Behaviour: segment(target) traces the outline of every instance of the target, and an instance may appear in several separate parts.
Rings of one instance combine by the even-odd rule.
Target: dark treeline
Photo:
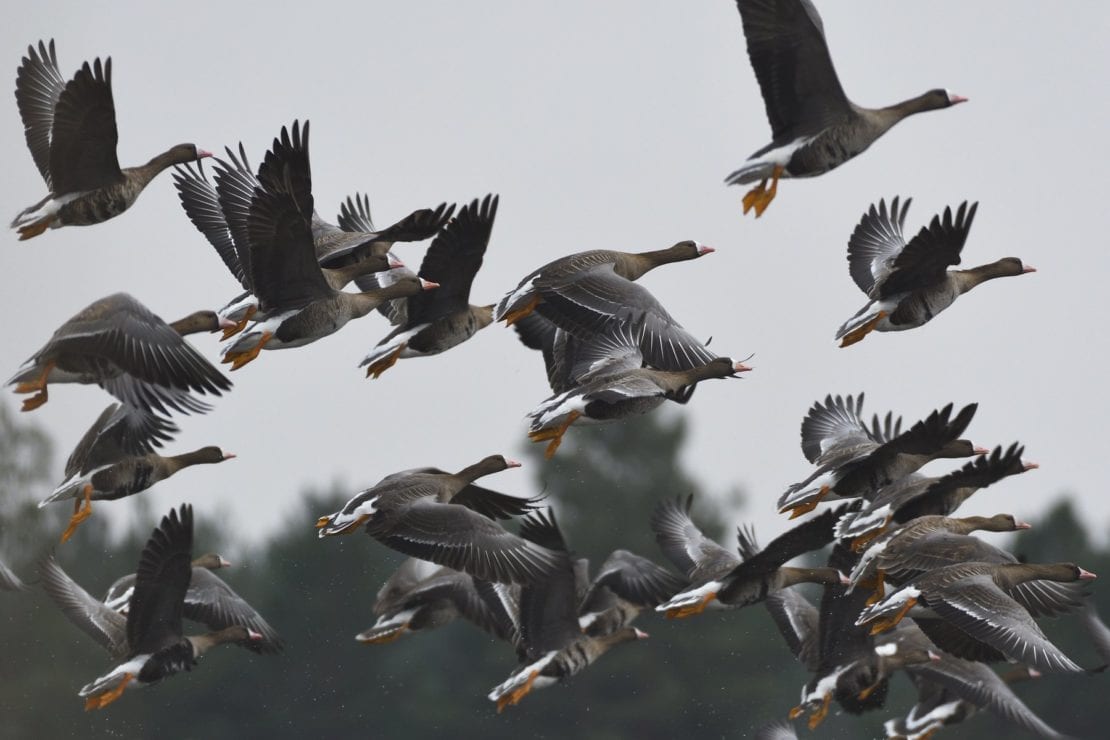
[[[353,635],[371,624],[375,592],[401,558],[362,534],[319,541],[312,526],[319,514],[335,510],[353,491],[307,491],[281,531],[256,548],[233,547],[234,533],[197,508],[196,550],[234,554],[235,567],[220,574],[282,633],[287,649],[280,657],[257,656],[232,647],[213,652],[196,669],[148,690],[129,692],[105,711],[85,713],[77,689],[110,666],[107,654],[72,626],[34,585],[28,593],[0,593],[0,713],[4,737],[186,737],[201,738],[366,736],[418,738],[461,737],[514,738],[746,737],[767,720],[783,717],[796,702],[807,676],[795,662],[762,607],[671,622],[649,615],[638,623],[652,638],[616,649],[567,684],[536,692],[500,716],[484,695],[514,668],[513,650],[461,622],[382,646],[359,646]],[[625,547],[663,563],[647,523],[652,507],[663,497],[695,493],[695,519],[723,543],[734,544],[735,534],[720,525],[722,496],[704,491],[678,460],[686,434],[683,422],[657,414],[626,424],[577,431],[554,461],[527,466],[555,508],[569,545],[596,565],[615,547]],[[35,561],[55,544],[69,512],[65,506],[36,509],[32,494],[54,483],[49,441],[0,407],[0,552],[25,580],[35,581]],[[146,511],[142,521],[117,542],[92,522],[56,550],[60,565],[97,598],[117,576],[134,571],[140,550],[161,512]],[[1048,676],[1016,688],[1025,701],[1052,726],[1080,737],[1100,737],[1107,676]],[[1045,506],[1045,516],[1013,548],[1031,561],[1069,558],[1100,574],[1110,573],[1110,551],[1095,549],[1068,502]],[[834,715],[813,734],[800,727],[799,736],[854,738],[881,736],[881,721],[910,707],[912,690],[906,677],[898,677],[885,710],[862,718]],[[1093,665],[1097,660],[1075,618],[1046,623],[1048,635],[1081,664]],[[945,737],[982,738],[992,731],[1015,737],[1014,729],[982,713]],[[974,503],[976,512],[1004,511],[1004,499],[987,493]],[[1095,581],[1095,598],[1104,614],[1110,613],[1110,594]],[[770,506],[773,491],[747,501],[747,507]],[[367,483],[392,470],[367,470]]]

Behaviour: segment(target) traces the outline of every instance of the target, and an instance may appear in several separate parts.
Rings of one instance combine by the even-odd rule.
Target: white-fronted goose
[[[690,399],[697,384],[707,379],[736,377],[738,373],[750,370],[748,366],[726,357],[716,358],[702,365],[685,370],[667,371],[643,366],[644,359],[635,344],[639,340],[630,332],[624,353],[614,356],[592,372],[578,378],[578,386],[546,400],[530,412],[529,438],[535,442],[548,442],[544,457],[550,458],[555,454],[566,431],[574,423],[606,423],[649,412],[668,400],[684,404]]]
[[[1016,442],[1003,452],[1001,445],[988,454],[978,457],[957,470],[940,477],[909,476],[883,487],[859,510],[847,512],[837,523],[836,538],[853,538],[853,549],[859,551],[892,523],[905,523],[917,518],[936,515],[948,516],[973,494],[1007,477],[1038,468],[1038,464],[1022,460],[1023,447]]]
[[[569,335],[562,338],[557,332],[553,337],[555,353],[570,356],[564,362],[570,369],[568,382],[600,365],[613,355],[625,353],[631,347],[637,348],[642,356],[642,364],[651,368],[670,371],[688,370],[706,364],[718,356],[681,326],[650,291],[616,272],[617,263],[607,262],[561,277],[557,276],[535,281],[534,292],[541,300],[536,313]],[[527,329],[519,329],[522,340],[528,346],[545,343],[548,332],[543,329],[544,339],[529,339]]]
[[[666,557],[689,581],[689,586],[682,592],[686,594],[703,589],[716,593],[720,585],[718,581],[742,562],[737,554],[723,547],[705,535],[690,517],[693,495],[684,498],[665,499],[657,504],[651,518],[651,527],[660,548]],[[701,602],[701,608],[688,613],[698,613],[708,606],[714,608],[724,608],[723,604],[711,598]],[[686,612],[673,614],[668,612],[669,617],[686,616]]]
[[[914,682],[918,692],[917,703],[905,717],[884,722],[887,738],[925,739],[941,728],[965,721],[979,709],[984,709],[1038,737],[1054,740],[1066,740],[1066,736],[1054,730],[1036,715],[1010,688],[1009,684],[1040,676],[1039,671],[1020,665],[1002,676],[981,663],[959,659],[940,652],[940,661],[907,666],[905,670]]]
[[[365,316],[385,301],[411,295],[436,285],[416,278],[402,278],[386,288],[354,293],[341,292],[328,284],[316,259],[312,233],[313,202],[308,144],[309,126],[294,122],[291,132],[284,126],[260,167],[248,218],[249,262],[248,273],[251,290],[259,300],[262,319],[249,331],[225,349],[223,360],[237,370],[257,357],[261,350],[300,347],[334,333],[352,319]]]
[[[231,382],[183,339],[181,331],[210,331],[219,328],[206,321],[197,321],[195,315],[169,325],[129,294],[117,293],[93,302],[58,328],[47,343],[27,361],[7,383],[16,385],[15,392],[36,394],[23,402],[22,411],[29,411],[47,403],[47,383],[95,383],[126,404],[150,413],[166,414],[171,409],[186,413],[207,411],[209,407],[191,396],[189,391],[219,395],[231,387]]]
[[[821,612],[798,590],[786,589],[768,594],[763,603],[791,651],[804,668],[816,676],[802,690],[801,703],[790,712],[790,718],[795,719],[808,709],[813,711],[810,721],[811,730],[823,720],[842,677],[846,685],[860,673],[868,681],[873,674],[865,672],[860,656],[874,656],[872,641],[868,637],[863,641],[852,641],[851,648],[828,640],[829,630],[822,625],[836,617],[833,613],[839,604],[839,598],[828,598],[830,589],[839,587],[826,587]],[[753,539],[741,530],[739,540],[740,551],[743,557],[754,557],[759,551]]]
[[[490,692],[487,698],[497,703],[498,713],[508,706],[516,704],[533,689],[545,688],[580,672],[614,646],[628,641],[647,638],[647,634],[633,627],[623,627],[613,632],[594,637],[582,631],[578,618],[577,582],[574,567],[552,513],[534,512],[522,524],[522,535],[548,551],[557,554],[556,566],[543,579],[522,588],[519,607],[519,641],[523,654],[520,667],[505,681]]]
[[[998,514],[991,517],[975,516],[956,518],[939,515],[928,515],[915,518],[876,541],[862,556],[850,576],[852,587],[880,577],[877,572],[891,575],[895,583],[909,579],[918,574],[938,565],[935,561],[927,562],[919,559],[938,552],[946,559],[944,565],[960,562],[949,558],[965,558],[967,552],[954,550],[951,546],[953,541],[945,535],[968,535],[975,531],[1010,532],[1031,528],[1029,524],[1018,520],[1011,514]]]
[[[751,605],[766,599],[768,595],[801,583],[835,584],[848,582],[846,577],[832,567],[808,568],[786,567],[785,563],[803,554],[820,549],[832,541],[832,530],[838,514],[830,510],[799,525],[777,537],[765,548],[759,550],[754,541],[754,532],[740,530],[739,537],[744,560],[727,572],[701,585],[684,590],[656,608],[671,617],[688,617],[702,612],[710,602],[717,601],[725,607],[739,608]]]
[[[937,519],[925,523],[902,538],[887,553],[887,543],[882,539],[865,553],[853,570],[853,583],[874,587],[874,594],[866,600],[868,605],[882,598],[887,580],[896,586],[903,586],[924,575],[942,568],[969,562],[996,564],[1018,564],[1018,559],[1014,555],[972,536],[953,531],[966,528],[964,523],[946,522],[938,526]],[[1035,618],[1071,613],[1084,606],[1087,595],[1084,581],[1060,582],[1049,579],[1033,579],[1005,586],[1006,594]],[[968,660],[1001,661],[1005,655],[987,643],[952,625],[939,615],[918,611],[916,622],[933,642],[948,653]],[[888,569],[873,567],[881,559]]]
[[[259,654],[277,654],[283,651],[283,642],[275,629],[247,602],[213,571],[230,566],[229,562],[217,554],[208,553],[193,560],[189,587],[185,595],[183,615],[185,619],[204,624],[211,630],[216,631],[236,625],[241,625],[260,635],[260,639],[239,643],[243,647]],[[117,579],[109,588],[103,600],[107,606],[125,615],[129,612],[131,599],[135,589],[136,575],[131,574]]]
[[[208,649],[220,644],[262,639],[259,635],[241,624],[197,636],[183,636],[182,624],[183,602],[189,583],[193,526],[192,507],[184,505],[163,518],[144,548],[136,575],[135,589],[128,614],[125,618],[77,586],[49,557],[43,564],[42,575],[43,586],[69,619],[108,650],[113,658],[124,661],[111,671],[82,688],[78,695],[86,698],[86,710],[103,708],[120,697],[128,687],[149,685],[183,670],[189,670]]]
[[[469,303],[470,290],[487,248],[500,197],[488,194],[482,201],[476,199],[462,208],[457,216],[441,228],[426,253],[419,272],[420,277],[439,286],[435,291],[419,293],[398,301],[392,316],[398,326],[376,345],[359,365],[367,368],[367,377],[378,377],[400,358],[429,356],[443,352],[465,341],[493,321],[493,305],[476,306]],[[361,290],[384,286],[376,273],[356,280]]]
[[[907,199],[901,207],[897,196],[888,211],[884,200],[865,214],[849,240],[848,255],[850,273],[855,283],[871,300],[839,328],[836,337],[844,348],[860,341],[871,331],[901,331],[922,326],[948,307],[961,295],[987,280],[1035,272],[1035,268],[1025,265],[1017,258],[1009,257],[966,270],[948,270],[949,266],[960,264],[960,256],[979,203],[960,204],[954,217],[950,207],[946,207],[942,217],[937,216],[907,243],[903,235],[903,225],[912,199]]]
[[[560,305],[561,297],[544,304],[539,313],[525,317],[517,328],[523,343],[543,351],[550,386],[556,394],[540,404],[528,415],[532,420],[528,436],[534,441],[549,441],[545,456],[551,458],[566,431],[574,422],[603,423],[649,412],[669,399],[685,405],[701,380],[732,377],[751,368],[727,357],[718,357],[683,329],[647,291],[615,275],[606,267],[605,272],[623,285],[605,299],[623,308],[601,315],[582,305]]]
[[[90,516],[92,500],[115,500],[139,493],[189,466],[222,462],[236,456],[213,446],[174,456],[162,456],[153,451],[153,446],[168,438],[175,428],[157,417],[153,417],[126,404],[114,403],[105,408],[77,445],[67,461],[65,469],[66,479],[38,506],[71,499],[75,500],[74,513],[60,540],[67,541],[82,522]]]
[[[503,529],[494,519],[508,519],[533,509],[538,499],[519,499],[482,488],[473,483],[477,478],[521,465],[500,455],[492,455],[453,474],[434,468],[420,468],[391,474],[374,486],[359,493],[335,513],[322,517],[315,523],[320,537],[352,533],[365,524],[367,533],[387,546],[404,554],[456,569],[485,580],[506,583],[535,580],[554,565],[554,554]]]
[[[499,639],[508,641],[512,639],[513,624],[502,609],[491,609],[487,600],[479,592],[474,580],[469,574],[415,558],[408,558],[379,589],[373,611],[378,618],[372,627],[356,635],[356,640],[364,644],[382,644],[391,642],[411,632],[435,629],[462,617]]]
[[[844,711],[857,715],[878,709],[884,705],[890,681],[880,673],[879,656],[875,651],[876,642],[869,629],[854,623],[865,605],[867,594],[859,592],[848,593],[845,585],[839,583],[824,585],[820,602],[814,676],[803,691],[803,703],[791,713],[792,717],[804,709],[811,709],[809,725],[812,730],[825,718],[833,698]],[[858,557],[842,543],[836,543],[826,564],[844,574],[851,571]]]
[[[217,160],[215,186],[209,181],[201,168],[194,170],[187,165],[175,169],[174,180],[183,208],[191,221],[215,249],[229,270],[246,292],[238,296],[221,309],[221,315],[234,322],[234,326],[225,332],[225,340],[242,329],[258,310],[258,300],[250,293],[249,268],[249,235],[247,222],[254,189],[259,183],[247,159],[244,147],[240,143],[238,154],[227,148],[227,160]],[[348,226],[353,223],[369,226],[369,230],[358,229],[344,230],[326,222],[313,211],[312,224],[314,249],[326,281],[336,290],[342,289],[356,277],[401,266],[401,262],[389,254],[389,248],[397,241],[418,241],[433,235],[438,227],[450,217],[454,207],[442,204],[435,209],[421,209],[383,231],[374,231],[368,220],[368,204],[360,200],[357,212],[349,199],[341,208],[340,223]]]
[[[825,407],[815,403],[808,416],[824,417],[832,407],[843,421],[829,430],[829,443],[815,461],[818,469],[804,480],[789,487],[778,500],[779,512],[790,511],[793,518],[810,511],[825,497],[838,498],[869,497],[884,486],[911,474],[930,461],[940,458],[957,458],[986,453],[987,449],[978,447],[959,437],[967,428],[977,409],[977,404],[969,404],[952,417],[953,405],[949,404],[913,425],[910,429],[887,441],[871,438],[849,403],[839,397],[826,399]],[[807,425],[803,420],[803,451],[807,445]],[[808,455],[816,449],[810,440]],[[858,410],[862,397],[853,406]],[[857,419],[849,423],[848,419],[854,415]]]
[[[897,670],[905,670],[910,667],[930,663],[939,663],[942,659],[941,655],[924,634],[910,623],[903,623],[898,629],[883,636],[877,643],[874,649],[876,657],[877,675],[874,683],[860,691],[860,698],[865,699]]]
[[[608,634],[629,626],[643,610],[654,608],[672,597],[687,585],[686,579],[675,574],[648,559],[619,548],[611,553],[588,586],[579,606],[579,625],[584,632],[592,636]]]
[[[860,625],[872,623],[872,633],[891,628],[906,615],[923,612],[941,619],[975,639],[987,644],[1011,660],[1024,662],[1044,672],[1081,672],[1085,670],[1072,661],[1047,639],[1026,608],[1007,593],[1017,585],[1036,580],[1047,580],[1065,583],[1094,579],[1093,574],[1071,563],[1042,564],[969,562],[944,567],[925,573],[864,611],[856,622]]]
[[[820,16],[810,0],[737,0],[749,57],[760,87],[773,137],[771,143],[752,154],[741,167],[726,178],[727,185],[761,182],[743,197],[744,214],[754,208],[758,218],[775,197],[779,178],[818,176],[838,166],[867,149],[874,141],[907,116],[964,102],[965,98],[939,88],[886,108],[870,109],[853,104],[844,93],[830,57]]]
[[[52,39],[48,47],[40,40],[37,50],[31,45],[17,72],[16,99],[25,130],[26,140],[36,166],[51,191],[46,197],[21,212],[11,223],[11,228],[19,230],[20,240],[30,239],[50,228],[101,223],[126,211],[151,180],[170,165],[198,160],[212,155],[191,144],[180,144],[153,158],[147,164],[120,170],[116,151],[118,136],[111,84],[111,59],[84,64],[67,84],[61,76]]]
[[[688,240],[680,242],[666,249],[637,253],[624,252],[613,250],[594,250],[573,254],[553,261],[528,274],[513,291],[509,293],[497,304],[494,314],[494,321],[506,320],[506,325],[510,325],[532,312],[545,298],[543,291],[559,291],[583,280],[588,281],[584,290],[588,290],[590,276],[597,271],[608,269],[624,280],[635,281],[651,270],[661,265],[698,258],[715,250],[695,241]]]

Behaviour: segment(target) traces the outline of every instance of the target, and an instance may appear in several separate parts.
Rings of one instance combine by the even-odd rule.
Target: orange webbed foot
[[[911,597],[899,611],[891,617],[882,620],[873,625],[871,629],[870,634],[874,635],[888,630],[896,626],[917,603],[917,599]]]
[[[34,410],[47,402],[48,398],[48,376],[55,366],[55,362],[51,361],[45,364],[39,376],[35,380],[22,382],[16,385],[14,392],[18,394],[34,393],[35,395],[28,399],[24,399],[21,410],[25,412]]]
[[[872,531],[854,539],[851,544],[851,550],[857,553],[861,552],[867,548],[872,542],[886,531],[887,525],[885,524]]]
[[[876,328],[880,321],[889,314],[885,311],[879,311],[874,318],[857,328],[848,333],[842,338],[840,346],[842,348],[850,346],[861,341]]]
[[[789,519],[794,519],[804,515],[814,510],[820,502],[829,492],[830,488],[826,485],[821,487],[817,495],[809,501],[792,507],[785,510],[791,512]]]
[[[757,205],[766,191],[767,181],[765,178],[756,186],[747,192],[742,199],[743,213],[745,215]]]
[[[21,407],[21,412],[27,412],[35,410],[46,403],[48,399],[48,393],[44,388],[42,391],[31,397],[23,400]]]
[[[815,711],[811,715],[808,722],[808,726],[810,730],[814,730],[823,722],[827,715],[829,710],[832,694],[829,693],[824,696],[821,706]]]
[[[539,430],[529,433],[530,439],[535,442],[550,441],[545,451],[545,459],[551,459],[554,455],[561,443],[562,438],[568,429],[582,414],[577,411],[571,411],[564,422],[558,426]]]
[[[62,534],[60,541],[63,543],[68,541],[75,532],[78,526],[91,516],[91,496],[94,489],[91,484],[86,484],[83,490],[83,496],[75,501],[74,512],[67,527]]]
[[[366,378],[372,377],[376,379],[387,370],[396,364],[403,350],[406,348],[407,344],[403,344],[386,357],[373,363],[367,367]]]
[[[866,700],[881,684],[883,679],[881,678],[858,693],[857,698],[861,701]]]
[[[44,233],[50,225],[50,218],[45,218],[25,226],[19,228],[18,231],[20,241],[28,240]]]
[[[510,706],[518,704],[520,700],[530,692],[536,679],[539,675],[539,671],[533,671],[525,683],[498,699],[497,708],[499,715],[506,706]]]
[[[503,318],[506,326],[510,326],[517,321],[532,313],[534,309],[538,306],[541,301],[541,296],[535,292],[531,299],[523,306],[507,313]]]
[[[232,364],[231,371],[237,370],[257,358],[259,354],[266,344],[274,335],[270,332],[264,332],[259,342],[251,349],[241,352],[229,353],[223,358],[222,362]]]
[[[760,194],[757,200],[753,205],[755,212],[755,217],[759,218],[767,208],[775,197],[777,193],[777,184],[784,170],[782,166],[776,165],[773,171],[770,187],[763,190]]]
[[[257,307],[251,305],[247,310],[242,319],[236,322],[234,326],[224,329],[222,336],[222,340],[226,340],[243,331],[257,311]]]
[[[700,614],[704,612],[711,601],[715,600],[717,596],[716,592],[710,592],[703,595],[700,601],[694,604],[666,610],[665,616],[669,619],[677,619],[686,618]]]
[[[873,583],[868,585],[874,589],[872,595],[865,601],[865,606],[870,606],[878,602],[884,598],[885,592],[885,588],[884,584],[885,578],[885,571],[879,570],[873,580]]]
[[[120,698],[124,692],[129,682],[134,678],[133,674],[125,673],[121,681],[118,686],[110,690],[86,699],[85,708],[86,711],[101,709],[107,706]]]

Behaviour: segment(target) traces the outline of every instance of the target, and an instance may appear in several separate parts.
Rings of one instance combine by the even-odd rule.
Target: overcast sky
[[[798,426],[809,405],[827,393],[867,392],[866,412],[894,410],[911,421],[948,402],[981,404],[968,436],[988,447],[1020,440],[1042,468],[981,493],[963,509],[967,514],[1009,511],[1034,520],[1061,491],[1073,491],[1089,524],[1104,538],[1110,518],[1105,466],[1110,258],[1106,178],[1110,6],[1098,1],[1059,6],[1040,2],[817,2],[844,90],[857,104],[881,107],[941,86],[971,98],[969,104],[912,117],[851,163],[820,178],[785,182],[764,218],[741,217],[742,188],[726,188],[721,180],[771,137],[733,2],[364,2],[348,8],[322,2],[260,12],[235,3],[197,1],[172,13],[157,3],[29,3],[0,26],[0,43],[11,89],[27,44],[54,37],[63,77],[98,55],[112,57],[121,165],[135,165],[184,140],[215,151],[242,141],[256,164],[282,125],[310,118],[315,204],[330,219],[347,193],[367,192],[379,226],[418,208],[500,192],[500,210],[472,299],[492,303],[530,270],[556,257],[591,248],[649,251],[691,237],[718,248],[709,258],[662,268],[642,281],[690,331],[756,368],[741,382],[707,381],[682,413],[693,423],[687,461],[713,490],[741,487],[751,494],[739,516],[756,521],[764,541],[786,526],[773,504],[786,485],[811,472],[799,448]],[[389,329],[376,314],[306,348],[270,352],[232,376],[236,387],[207,416],[177,417],[182,433],[170,453],[216,443],[240,459],[187,471],[146,494],[156,512],[188,500],[209,514],[226,511],[249,542],[287,519],[300,490],[338,481],[353,493],[392,471],[425,464],[457,469],[495,451],[517,456],[526,442],[526,412],[549,394],[539,355],[523,350],[512,331],[496,325],[443,356],[401,362],[377,381],[366,380],[356,364]],[[99,296],[130,291],[166,320],[227,302],[240,288],[183,213],[167,173],[123,216],[99,226],[62,229],[0,249],[5,336],[0,352],[5,379],[65,320]],[[837,348],[833,332],[865,302],[846,271],[846,240],[869,203],[896,195],[914,197],[906,228],[912,234],[945,205],[981,201],[963,256],[968,266],[1017,255],[1039,272],[982,286],[924,328],[898,334],[874,334],[850,349]],[[33,417],[58,440],[57,478],[69,451],[111,397],[94,387],[57,386]],[[0,183],[0,212],[7,220],[47,192],[27,150],[11,94],[0,127],[5,176]],[[523,495],[537,492],[528,469],[490,478],[490,487]],[[134,500],[96,506],[120,521],[137,507]],[[191,340],[211,360],[219,357],[215,335]],[[398,249],[411,266],[420,265],[424,244]]]

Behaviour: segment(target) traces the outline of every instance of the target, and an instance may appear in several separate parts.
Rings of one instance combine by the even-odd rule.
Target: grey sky
[[[0,65],[10,83],[6,112],[0,119],[6,175],[0,183],[0,215],[7,219],[46,193],[26,147],[13,96],[15,70],[28,44],[53,36],[64,77],[98,55],[112,57],[122,165],[134,165],[183,140],[217,152],[242,140],[255,164],[283,124],[308,118],[317,209],[330,219],[346,194],[367,191],[376,220],[384,225],[416,208],[500,192],[501,205],[484,266],[473,285],[474,302],[493,302],[531,269],[557,256],[590,248],[655,249],[692,237],[718,248],[715,255],[655,272],[643,281],[688,329],[756,368],[741,382],[706,382],[683,412],[693,424],[688,463],[716,491],[739,485],[751,494],[741,516],[755,520],[765,541],[786,525],[773,506],[783,487],[810,472],[798,446],[798,426],[809,404],[827,393],[867,392],[866,412],[894,410],[912,420],[949,401],[981,404],[968,436],[986,447],[1021,440],[1042,469],[1006,482],[969,502],[968,513],[1012,512],[1033,519],[1060,490],[1075,491],[1089,523],[1105,537],[1110,510],[1105,484],[1107,341],[1100,325],[1110,312],[1106,161],[1109,5],[1093,1],[1059,6],[1035,2],[818,2],[842,85],[859,105],[887,105],[939,86],[971,97],[967,105],[911,118],[856,160],[821,178],[782,182],[777,199],[758,222],[740,215],[741,188],[724,188],[722,179],[770,137],[733,2],[368,2],[349,7],[322,2],[260,12],[235,3],[194,2],[172,14],[153,3],[30,3],[0,28]],[[258,538],[282,521],[302,488],[339,481],[353,492],[392,471],[430,463],[454,470],[494,451],[517,455],[526,440],[524,414],[548,394],[540,359],[498,325],[441,357],[403,361],[377,381],[365,380],[356,363],[389,328],[375,315],[307,348],[270,352],[232,376],[236,387],[206,416],[178,417],[182,431],[171,452],[217,443],[240,459],[188,471],[146,494],[156,512],[187,499],[208,513],[227,512],[246,540]],[[181,210],[169,176],[162,175],[124,216],[97,227],[62,229],[0,250],[6,336],[0,354],[5,378],[77,309],[110,292],[129,291],[167,320],[227,301],[239,288]],[[964,254],[965,266],[1017,255],[1040,272],[983,286],[921,330],[877,336],[843,351],[831,340],[838,325],[865,302],[846,272],[846,240],[869,203],[895,195],[914,197],[906,227],[913,232],[947,204],[981,201]],[[59,441],[58,478],[66,454],[110,398],[93,387],[58,386],[34,417]],[[529,469],[500,474],[490,485],[510,493],[534,494]],[[120,519],[137,505],[126,500],[97,507]],[[400,247],[402,259],[419,266],[423,245]],[[214,336],[193,340],[214,361],[219,351]]]

